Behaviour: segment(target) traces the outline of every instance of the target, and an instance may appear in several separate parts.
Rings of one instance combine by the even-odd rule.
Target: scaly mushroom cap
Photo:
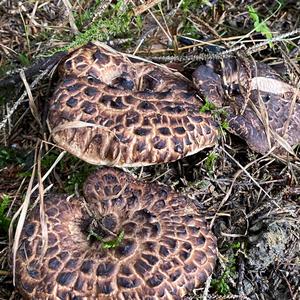
[[[82,199],[72,198],[68,200],[62,195],[49,195],[45,202],[45,209],[48,231],[48,246],[45,256],[41,257],[42,249],[42,241],[38,207],[33,210],[23,230],[16,262],[16,284],[22,295],[29,299],[125,299],[180,299],[190,291],[200,286],[212,272],[216,259],[216,240],[208,228],[205,220],[197,211],[193,204],[185,197],[172,191],[169,187],[135,180],[127,173],[110,168],[105,168],[88,177],[84,189],[86,204],[93,217],[84,208]],[[103,248],[103,241],[111,241],[123,231],[125,237],[115,248],[107,249]],[[103,240],[102,242],[96,239],[88,239],[88,233],[92,227]]]
[[[217,131],[215,124],[209,115],[200,113],[201,102],[197,99],[192,84],[182,76],[173,74],[165,68],[156,66],[152,64],[130,59],[103,44],[90,44],[73,51],[60,68],[61,79],[50,102],[48,123],[52,131],[53,138],[59,146],[82,159],[92,164],[121,166],[139,166],[170,162],[195,153],[206,147],[214,145],[216,141]]]
[[[218,107],[228,106],[226,119],[229,124],[229,130],[244,139],[252,150],[264,154],[268,152],[281,139],[279,145],[283,145],[292,146],[300,143],[300,92],[293,86],[284,82],[278,74],[266,64],[251,61],[247,63],[240,59],[231,58],[223,61],[221,65],[215,62],[209,62],[205,65],[199,66],[193,74],[195,84],[199,89],[202,95],[206,97]],[[281,146],[274,152],[280,155],[286,153]]]

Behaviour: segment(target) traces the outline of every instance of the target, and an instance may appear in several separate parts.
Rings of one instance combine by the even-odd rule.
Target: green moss
[[[79,34],[66,46],[62,48],[52,50],[49,54],[50,55],[60,51],[64,51],[78,47],[79,47],[91,41],[105,41],[109,40],[113,38],[122,37],[126,37],[135,36],[135,31],[131,27],[132,24],[137,24],[135,25],[139,31],[142,26],[141,17],[134,17],[130,5],[124,5],[124,0],[119,0],[115,5],[111,5],[106,11],[102,18],[94,21],[86,30]],[[89,10],[85,12],[81,15],[77,15],[75,20],[80,29],[83,30],[83,26],[85,22],[91,19],[95,10],[99,4],[96,0],[96,4]],[[63,35],[57,38],[60,39],[67,39]],[[120,9],[124,7],[126,9]]]
[[[9,206],[11,202],[11,198],[7,195],[4,194],[2,197],[0,204],[0,230],[7,233],[8,231],[11,220],[11,218],[8,218],[6,215],[6,211]]]
[[[206,169],[209,173],[214,171],[216,160],[217,162],[218,154],[213,151],[211,152],[210,152],[205,161],[205,167]]]
[[[232,278],[236,278],[237,276],[237,255],[242,247],[240,242],[239,241],[231,243],[226,243],[223,248],[229,250],[230,255],[229,256],[228,260],[226,263],[225,268],[222,274],[218,278],[212,279],[211,284],[212,287],[216,290],[219,295],[223,295],[223,296],[227,295],[232,292],[231,291],[230,283],[229,279]]]
[[[234,257],[230,259],[227,264],[224,271],[220,277],[215,279],[212,279],[211,284],[212,287],[216,290],[219,295],[224,295],[222,296],[228,295],[231,291],[229,279],[234,276],[236,275],[236,261],[235,257]]]
[[[13,164],[15,165],[24,163],[24,159],[25,159],[24,155],[15,150],[11,148],[5,147],[1,147],[0,145],[0,168],[3,168],[11,164]]]
[[[184,13],[189,13],[187,12],[192,11],[194,12],[200,9],[202,5],[205,5],[212,6],[212,5],[209,0],[184,0],[181,5],[181,8]]]
[[[26,56],[28,55],[24,53],[21,53],[18,55],[18,59],[22,66],[28,66],[32,63],[31,62],[28,56]]]

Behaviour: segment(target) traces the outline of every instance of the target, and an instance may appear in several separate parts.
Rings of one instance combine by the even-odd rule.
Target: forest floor
[[[38,171],[43,177],[50,170],[44,183],[45,188],[53,184],[51,192],[82,193],[82,184],[87,175],[96,168],[67,154],[53,167],[62,150],[53,146],[46,124],[47,104],[55,85],[55,78],[47,74],[32,84],[36,76],[16,80],[13,84],[1,85],[1,80],[12,74],[18,74],[38,61],[59,51],[71,49],[93,40],[105,42],[120,51],[141,56],[175,56],[202,54],[211,51],[239,48],[237,54],[266,40],[265,46],[251,53],[255,60],[264,62],[277,69],[286,81],[295,84],[300,77],[300,33],[292,34],[300,25],[300,1],[239,1],[195,0],[173,1],[146,1],[149,5],[148,9],[141,1],[57,0],[14,1],[0,0],[0,239],[0,299],[22,299],[12,284],[12,276],[8,258],[10,254],[9,233],[9,224],[24,200],[36,159],[42,163]],[[217,145],[185,159],[164,165],[143,168],[142,177],[149,181],[157,180],[192,198],[206,215],[218,240],[218,261],[210,282],[189,295],[187,299],[300,299],[300,251],[299,247],[300,193],[300,147],[294,149],[297,157],[278,160],[272,154],[263,156],[251,151],[245,142],[225,131]],[[189,77],[199,61],[167,63]],[[269,44],[268,39],[286,34],[291,34]],[[129,170],[135,174],[140,174],[142,170],[136,168]],[[39,158],[34,155],[43,143]],[[26,85],[32,93],[24,94]],[[36,175],[34,183],[39,179]]]

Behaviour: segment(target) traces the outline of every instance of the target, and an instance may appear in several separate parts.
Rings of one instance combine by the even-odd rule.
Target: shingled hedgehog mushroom
[[[265,155],[273,146],[277,146],[274,152],[279,155],[286,155],[286,150],[291,151],[291,147],[300,143],[300,90],[291,85],[284,82],[280,76],[270,67],[263,63],[252,61],[248,62],[239,58],[231,58],[221,61],[210,61],[205,65],[199,66],[193,74],[194,83],[198,88],[201,93],[201,96],[206,98],[218,107],[224,107],[227,113],[226,117],[230,131],[244,139],[252,150]]]
[[[48,122],[54,140],[60,147],[89,163],[101,165],[125,166],[129,167],[171,162],[197,152],[216,143],[217,131],[216,125],[209,114],[200,113],[201,101],[196,98],[196,93],[192,83],[182,76],[171,72],[166,68],[132,59],[102,44],[89,44],[71,52],[60,68],[61,79],[50,102]]]
[[[20,246],[17,253],[16,266],[16,285],[25,299],[100,299],[146,299],[150,300],[161,299],[182,299],[188,292],[202,284],[212,272],[216,259],[216,240],[209,230],[204,218],[187,198],[162,185],[142,182],[134,179],[127,173],[111,168],[104,168],[91,175],[85,183],[84,191],[86,206],[80,198],[69,198],[63,195],[49,195],[45,201],[45,209],[48,231],[48,249],[43,257],[42,252],[42,237],[39,212],[39,207],[33,209],[22,232]],[[115,246],[108,249],[102,245],[115,239],[122,231],[125,236]],[[100,238],[95,239],[89,237],[92,229]]]

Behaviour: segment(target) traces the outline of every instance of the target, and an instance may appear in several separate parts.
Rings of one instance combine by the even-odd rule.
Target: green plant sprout
[[[250,17],[254,23],[254,27],[256,32],[260,33],[265,36],[268,40],[271,40],[273,36],[268,26],[267,26],[265,21],[261,21],[256,10],[255,10],[253,6],[249,5],[247,6],[248,12]],[[270,47],[274,47],[273,46],[272,42],[269,42]]]
[[[91,237],[94,237],[96,240],[101,242],[101,247],[104,249],[113,249],[119,246],[124,239],[124,234],[125,236],[124,230],[123,230],[119,233],[115,239],[107,241],[103,241],[103,238],[94,231],[91,229],[90,229],[88,237],[88,241]]]
[[[216,109],[215,105],[206,98],[205,99],[205,104],[200,108],[200,112],[204,113],[206,112],[210,112]]]

